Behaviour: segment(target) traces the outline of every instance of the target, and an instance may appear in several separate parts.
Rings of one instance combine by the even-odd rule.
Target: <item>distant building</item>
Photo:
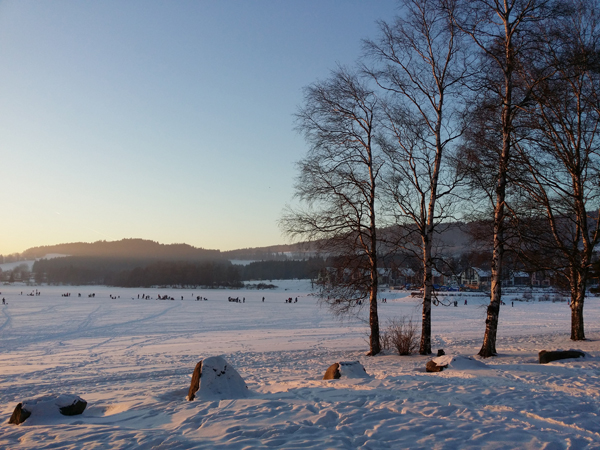
[[[510,286],[531,286],[532,284],[531,279],[531,275],[525,272],[512,272],[507,284]]]
[[[378,284],[381,285],[389,285],[394,283],[394,280],[392,276],[392,270],[389,268],[378,268]]]
[[[394,284],[403,286],[408,284],[412,285],[421,284],[422,280],[417,281],[417,273],[413,269],[409,268],[399,268],[396,270]]]
[[[469,267],[461,273],[460,278],[460,284],[468,288],[478,290],[489,289],[491,285],[491,271],[486,270],[474,267]]]
[[[548,286],[552,285],[550,275],[544,271],[536,271],[538,272],[533,272],[531,275],[531,285],[537,287]]]

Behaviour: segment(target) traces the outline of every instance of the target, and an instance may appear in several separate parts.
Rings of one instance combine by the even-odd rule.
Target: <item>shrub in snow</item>
[[[331,365],[327,370],[324,375],[323,380],[327,380],[343,378],[368,378],[369,376],[366,371],[362,365],[359,361],[341,361]]]
[[[198,363],[195,368],[187,398],[190,401],[195,399],[196,393],[199,398],[204,400],[246,398],[248,395],[248,389],[246,384],[237,371],[221,356],[205,358]]]
[[[392,349],[397,351],[401,355],[409,355],[413,353],[418,349],[419,341],[417,326],[413,324],[412,319],[407,319],[405,317],[391,319],[388,324],[388,325],[381,334],[381,344],[382,348],[387,350]]]

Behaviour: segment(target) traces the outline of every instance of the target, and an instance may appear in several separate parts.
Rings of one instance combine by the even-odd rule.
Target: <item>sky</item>
[[[184,243],[203,248],[226,250],[289,243],[277,225],[286,204],[293,204],[296,163],[306,154],[307,145],[294,128],[294,115],[303,102],[303,87],[327,77],[337,64],[352,65],[361,54],[362,39],[378,37],[377,20],[391,21],[397,13],[396,0],[320,0],[76,1],[58,0],[50,2],[18,0],[0,2],[0,254],[18,253],[35,246],[141,237],[163,243]]]

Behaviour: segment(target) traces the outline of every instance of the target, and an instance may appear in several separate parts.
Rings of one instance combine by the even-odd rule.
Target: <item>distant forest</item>
[[[302,261],[259,261],[244,265],[234,265],[225,260],[207,261],[157,261],[127,258],[70,256],[66,257],[39,260],[34,263],[32,271],[37,283],[76,285],[104,285],[124,287],[176,286],[183,287],[243,287],[243,281],[304,278],[316,278],[318,272],[325,264],[324,259],[314,258]]]
[[[42,258],[49,254],[60,254],[74,256],[121,258],[129,258],[163,260],[195,261],[202,260],[213,260],[221,258],[221,252],[217,250],[209,250],[201,248],[197,248],[187,244],[163,244],[153,241],[141,239],[124,239],[117,241],[99,241],[92,243],[70,243],[30,248],[21,254],[20,258],[24,260]]]

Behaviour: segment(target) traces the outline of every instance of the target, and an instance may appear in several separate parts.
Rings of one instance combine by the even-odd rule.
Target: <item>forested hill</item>
[[[167,261],[171,260],[182,261],[198,261],[223,259],[220,250],[210,250],[194,247],[187,244],[161,244],[154,241],[139,239],[124,239],[119,241],[99,241],[92,243],[70,243],[47,246],[33,247],[22,253],[21,258],[26,259],[32,259],[41,258],[48,254],[60,254],[83,257],[101,257],[156,260]]]

